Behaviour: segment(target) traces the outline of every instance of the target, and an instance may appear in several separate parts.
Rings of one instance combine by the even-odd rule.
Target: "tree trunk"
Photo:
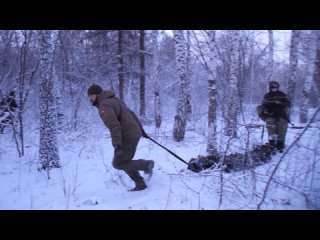
[[[63,111],[61,94],[57,78],[55,75],[53,79],[55,88],[54,90],[54,94],[56,98],[57,112],[58,133],[60,134],[62,130],[62,126],[64,118],[64,114]]]
[[[186,117],[188,121],[191,121],[192,110],[191,101],[190,85],[191,83],[191,69],[190,71],[191,65],[191,53],[190,49],[191,45],[190,38],[190,30],[188,30],[186,31],[187,37],[187,43],[186,47],[187,51],[186,62],[187,75],[186,80]]]
[[[272,30],[268,30],[269,46],[268,62],[267,73],[267,82],[273,81],[273,63],[274,47],[273,32]]]
[[[238,87],[238,66],[239,44],[239,31],[235,30],[231,30],[233,31],[230,31],[232,42],[232,47],[230,55],[231,55],[230,79],[228,86],[227,93],[228,104],[227,109],[227,116],[224,134],[231,137],[236,137],[237,118],[239,98]]]
[[[290,75],[288,84],[287,93],[289,99],[293,104],[294,98],[295,88],[297,75],[298,57],[298,51],[300,36],[300,30],[292,30],[291,40],[290,47],[290,68],[289,73]]]
[[[159,76],[159,67],[160,69],[159,63],[160,61],[158,41],[158,32],[156,29],[153,33],[152,39],[153,47],[153,66],[152,77],[154,81],[154,100],[155,118],[155,122],[156,128],[160,128],[161,124],[161,104],[160,95]]]
[[[179,87],[179,93],[178,102],[176,108],[176,113],[174,125],[173,135],[174,139],[178,142],[182,141],[184,139],[186,124],[186,73],[186,54],[185,43],[183,34],[183,30],[174,30],[175,48],[176,52],[177,70],[180,82]]]
[[[31,70],[31,74],[27,74],[29,69],[27,69],[27,63],[29,59],[29,55],[31,39],[33,34],[33,30],[24,30],[16,34],[23,37],[23,44],[19,50],[20,54],[19,61],[19,68],[18,89],[19,87],[18,109],[17,120],[18,126],[13,126],[13,130],[18,152],[20,157],[24,156],[25,149],[24,144],[25,146],[24,137],[24,121],[25,105],[28,98],[31,86],[36,72],[38,67],[38,63],[36,63],[36,66]],[[17,123],[14,120],[12,123],[13,124]]]
[[[216,48],[216,31],[213,30],[209,32],[209,39],[210,57],[208,66],[209,68],[208,92],[208,130],[207,151],[209,154],[213,154],[217,152],[217,118],[216,114],[217,108],[217,103],[216,70],[216,64],[217,56],[215,48]]]
[[[48,171],[52,168],[56,168],[60,167],[60,162],[58,149],[57,128],[57,106],[54,86],[53,75],[53,62],[55,37],[53,31],[40,31],[39,34],[40,62],[40,75],[41,79],[40,88],[40,147],[39,149],[41,168]]]
[[[317,88],[318,98],[318,106],[320,106],[320,31],[317,31],[317,53],[315,63],[315,73],[313,79],[314,79],[314,83],[316,90]]]
[[[19,130],[19,137],[21,145],[21,149],[20,150],[21,156],[24,156],[24,130],[23,123],[24,119],[23,118],[24,108],[24,104],[25,84],[26,62],[27,53],[28,49],[28,41],[30,40],[30,36],[31,32],[29,32],[29,37],[27,31],[24,31],[23,34],[24,38],[24,42],[22,46],[20,58],[20,64],[19,85],[19,108],[18,112]]]
[[[145,32],[144,30],[140,30],[140,115],[143,119],[145,116],[145,45],[144,47],[145,39]]]
[[[119,61],[118,66],[118,72],[119,90],[119,97],[121,101],[123,101],[124,83],[124,75],[123,58],[123,52],[122,48],[123,36],[123,32],[122,30],[118,30],[118,57]]]
[[[251,30],[250,47],[250,76],[248,85],[249,99],[249,103],[252,104],[253,102],[253,87],[255,79],[254,78],[254,68],[255,64],[254,57],[255,59],[254,51],[255,35],[254,30]]]
[[[302,101],[300,107],[300,123],[306,123],[308,119],[308,118],[309,96],[312,84],[315,66],[316,55],[317,45],[317,32],[316,30],[312,30],[309,35],[308,38],[307,45],[308,51],[308,55],[307,70],[306,77],[304,82],[303,91]]]

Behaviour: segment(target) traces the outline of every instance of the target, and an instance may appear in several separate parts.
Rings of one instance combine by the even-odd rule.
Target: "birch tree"
[[[122,102],[124,99],[124,78],[123,53],[122,45],[123,39],[123,32],[122,30],[118,30],[118,72],[119,90],[119,97]]]
[[[158,43],[158,31],[153,31],[152,35],[153,55],[153,63],[152,78],[154,81],[154,104],[155,124],[157,129],[159,129],[161,125],[161,104],[160,95],[159,76],[159,67],[160,69],[159,60],[160,56],[159,51],[160,51]]]
[[[173,33],[174,33],[175,47],[177,66],[177,71],[179,78],[179,93],[174,124],[173,136],[175,140],[179,142],[184,139],[186,124],[186,79],[187,75],[186,70],[186,55],[185,42],[182,30],[174,30]]]
[[[38,40],[40,53],[40,75],[41,79],[40,88],[40,145],[39,149],[41,168],[48,171],[52,168],[60,168],[60,161],[58,147],[58,142],[57,135],[58,131],[57,126],[57,107],[53,77],[54,73],[53,61],[54,53],[54,49],[55,39],[57,34],[53,31],[44,30],[39,32]]]
[[[253,99],[253,87],[255,79],[254,69],[255,63],[255,46],[254,48],[255,40],[255,31],[253,30],[251,30],[250,35],[250,56],[249,60],[250,64],[250,75],[248,87],[249,89],[249,102],[252,103]]]
[[[289,79],[287,93],[288,97],[293,104],[295,89],[297,76],[298,58],[298,51],[300,36],[300,30],[292,30],[291,38],[290,49],[289,75]]]
[[[145,32],[144,30],[140,30],[140,115],[143,119],[145,116]]]
[[[273,80],[273,72],[274,72],[273,68],[273,64],[274,46],[273,32],[272,30],[268,30],[269,47],[268,58],[267,75],[267,82],[269,82]]]
[[[239,106],[238,104],[239,100],[238,95],[239,95],[238,90],[238,79],[237,75],[238,71],[238,66],[239,44],[240,39],[239,35],[239,31],[235,30],[231,30],[230,32],[231,38],[231,45],[230,58],[231,62],[230,71],[230,78],[227,91],[228,106],[227,107],[227,115],[225,120],[226,122],[224,132],[225,136],[236,137],[236,133],[237,115]]]
[[[37,70],[39,61],[37,61],[33,67],[33,69],[28,69],[28,63],[32,63],[32,62],[29,56],[31,42],[33,39],[34,32],[30,30],[24,30],[20,33],[18,32],[15,34],[19,34],[23,37],[23,41],[21,47],[20,46],[19,69],[18,86],[19,92],[18,103],[19,101],[18,108],[18,113],[17,117],[18,121],[18,127],[13,129],[15,134],[19,134],[19,141],[16,141],[19,154],[20,157],[23,156],[25,151],[24,146],[24,121],[25,105],[28,98],[31,86],[34,80],[35,73]]]
[[[186,47],[186,52],[187,50],[186,57],[186,70],[187,74],[186,81],[186,117],[189,122],[191,119],[192,112],[191,99],[190,87],[191,81],[191,51],[190,30],[187,30],[186,33],[187,42]]]
[[[217,108],[217,97],[216,74],[216,68],[217,54],[215,49],[216,47],[216,32],[217,31],[213,30],[208,32],[209,38],[209,47],[210,51],[209,54],[210,54],[208,66],[209,73],[208,86],[208,128],[207,135],[208,133],[207,148],[207,152],[210,153],[215,153],[217,150],[217,118],[216,114]]]
[[[318,99],[318,106],[320,106],[320,31],[317,31],[317,53],[315,63],[315,72],[313,77],[314,81],[315,89],[317,89]]]
[[[300,123],[306,123],[308,119],[308,118],[309,96],[313,80],[314,71],[315,67],[315,63],[317,50],[317,30],[312,30],[309,34],[307,42],[306,41],[306,46],[308,50],[308,57],[306,69],[307,70],[305,80],[304,79],[303,91],[302,100],[300,106],[300,110],[299,117]]]

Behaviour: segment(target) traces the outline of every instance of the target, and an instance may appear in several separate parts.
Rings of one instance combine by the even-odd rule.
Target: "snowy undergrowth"
[[[255,169],[245,171],[226,174],[219,171],[205,171],[199,174],[190,172],[183,163],[176,159],[167,152],[147,139],[141,139],[134,159],[153,159],[156,163],[153,177],[147,182],[148,188],[140,192],[127,192],[128,189],[133,187],[133,183],[124,172],[112,168],[113,149],[109,133],[99,120],[75,131],[63,131],[60,135],[60,155],[62,168],[50,170],[50,180],[47,173],[38,171],[38,130],[32,128],[26,138],[27,145],[26,155],[19,160],[10,131],[0,137],[1,144],[0,169],[0,209],[126,209],[152,209],[156,210],[189,209],[257,209],[267,183],[270,179],[270,175],[281,155],[277,154],[270,162]],[[272,181],[261,209],[320,209],[320,183],[319,152],[318,148],[320,141],[319,128],[310,128],[301,139],[284,158]],[[172,140],[172,119],[165,119],[157,137],[153,126],[147,126],[146,131],[160,143],[173,151],[187,161],[194,157],[205,153],[206,148],[205,123],[205,115],[196,124],[190,125],[183,142],[177,143]],[[244,153],[246,146],[246,142],[249,136],[249,146],[267,141],[267,133],[265,132],[262,140],[262,129],[247,129],[243,125],[239,125],[238,138],[229,142],[230,146],[227,153],[237,152]],[[288,129],[287,146],[291,144],[303,129]],[[228,141],[219,134],[218,142],[222,145]],[[226,150],[225,144],[219,150]],[[256,119],[255,123],[264,124]]]

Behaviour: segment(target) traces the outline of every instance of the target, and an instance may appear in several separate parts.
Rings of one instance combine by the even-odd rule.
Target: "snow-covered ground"
[[[141,139],[134,159],[153,159],[156,163],[153,176],[147,183],[148,189],[138,192],[131,192],[127,191],[135,185],[124,172],[116,170],[112,166],[113,149],[109,132],[95,115],[96,122],[81,130],[60,134],[60,153],[62,168],[50,170],[50,180],[47,173],[38,171],[38,151],[39,131],[34,127],[26,130],[26,155],[22,158],[18,157],[11,131],[7,129],[5,134],[0,136],[0,209],[88,209],[92,210],[107,209],[117,210],[144,209],[156,210],[239,209],[257,209],[267,182],[272,171],[282,154],[274,156],[272,161],[251,171],[235,172],[229,174],[218,171],[207,171],[197,174],[187,170],[186,165],[176,159],[163,149],[146,139]],[[319,150],[320,140],[319,128],[310,128],[302,138],[285,157],[274,177],[261,208],[266,209],[320,209],[320,154]],[[146,126],[146,131],[154,138],[187,161],[206,152],[205,122],[206,116],[195,124],[189,124],[184,141],[179,143],[172,141],[172,119],[165,119],[156,138],[154,126]],[[244,152],[247,133],[244,127],[240,127],[238,139],[231,142],[230,153],[233,151]],[[250,146],[261,143],[262,129],[252,129],[250,133]],[[287,136],[287,146],[291,144],[302,130],[289,128]],[[263,136],[263,142],[267,142],[267,132]],[[255,123],[263,123],[255,118]],[[219,138],[219,144],[224,141]],[[226,147],[222,145],[221,149]]]

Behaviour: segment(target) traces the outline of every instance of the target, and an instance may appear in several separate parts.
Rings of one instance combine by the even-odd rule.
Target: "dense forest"
[[[292,104],[290,111],[291,121],[294,125],[303,127],[312,126],[310,136],[319,134],[320,80],[320,31],[314,30],[183,30],[0,30],[0,89],[1,109],[0,113],[1,125],[1,159],[14,159],[21,162],[28,162],[30,168],[41,171],[47,179],[53,178],[48,170],[63,167],[66,159],[64,153],[75,141],[79,147],[78,156],[88,148],[81,137],[92,139],[104,137],[108,139],[110,135],[96,135],[100,131],[108,134],[98,117],[97,111],[91,106],[87,96],[87,90],[90,85],[97,84],[106,90],[111,90],[135,112],[150,135],[159,140],[163,139],[169,146],[185,146],[198,142],[200,147],[194,155],[228,151],[239,151],[260,142],[260,128],[255,140],[241,128],[260,121],[256,112],[256,106],[260,104],[271,80],[279,82],[281,91],[286,92]],[[313,144],[302,144],[310,159],[307,172],[308,184],[312,186],[316,175],[309,173],[316,169],[320,154],[316,148],[319,135]],[[302,135],[289,135],[288,147],[292,144],[293,149]],[[11,96],[17,105],[9,111],[5,99]],[[311,186],[309,190],[316,195],[316,201],[319,205],[319,195]],[[261,199],[261,195],[257,194],[258,203]],[[237,142],[239,147],[231,148]],[[188,160],[195,156],[187,155]],[[68,192],[65,186],[64,195]],[[222,198],[220,190],[220,203]]]

